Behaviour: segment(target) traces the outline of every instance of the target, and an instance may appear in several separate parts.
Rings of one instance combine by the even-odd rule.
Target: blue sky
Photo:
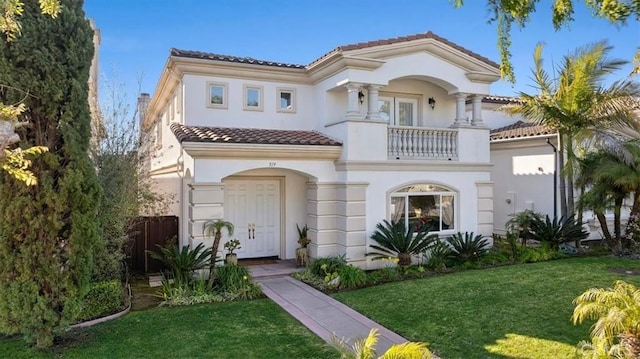
[[[489,17],[484,0],[467,0],[464,7],[456,10],[449,0],[319,0],[313,1],[255,0],[85,0],[84,8],[88,17],[94,19],[101,32],[100,75],[126,83],[127,95],[136,98],[138,90],[137,79],[141,78],[141,91],[153,93],[171,47],[291,63],[307,64],[338,46],[365,41],[401,36],[430,31],[499,63],[495,25],[487,23]],[[513,86],[505,81],[495,83],[490,90],[496,95],[515,95],[520,91],[535,93],[530,77],[533,49],[538,42],[545,42],[544,60],[549,66],[576,48],[606,38],[614,48],[612,56],[631,60],[640,42],[640,22],[634,21],[621,28],[592,16],[582,0],[578,0],[574,22],[569,27],[555,33],[552,27],[548,0],[543,1],[525,29],[514,28],[512,35],[512,51],[517,83]],[[620,72],[618,77],[626,76],[631,70],[630,65]]]

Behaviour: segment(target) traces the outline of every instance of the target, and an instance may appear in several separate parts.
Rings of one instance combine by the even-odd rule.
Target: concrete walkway
[[[348,343],[353,345],[353,339],[366,337],[372,328],[378,328],[379,335],[377,349],[378,354],[384,353],[392,344],[408,342],[406,339],[382,326],[334,299],[307,285],[288,276],[255,279],[260,283],[266,296],[270,298],[322,339],[329,343],[333,334],[339,338],[351,339]]]

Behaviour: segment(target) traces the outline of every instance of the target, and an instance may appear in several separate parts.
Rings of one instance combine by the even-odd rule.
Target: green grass
[[[335,294],[334,297],[381,324],[412,341],[426,341],[434,352],[445,359],[464,358],[572,358],[578,341],[588,339],[591,322],[574,327],[570,320],[574,307],[572,300],[587,289],[593,287],[612,287],[615,280],[620,279],[640,286],[640,277],[613,273],[608,269],[615,268],[639,269],[640,262],[610,258],[580,258],[461,272],[423,279],[393,283],[359,290]]]
[[[131,313],[121,318],[86,329],[68,333],[55,348],[45,351],[39,351],[29,347],[19,338],[0,338],[0,358],[179,358],[338,358],[338,353],[268,299],[249,301],[243,301],[175,308],[159,308]]]

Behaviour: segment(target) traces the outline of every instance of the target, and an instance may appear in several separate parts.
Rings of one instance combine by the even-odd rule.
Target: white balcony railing
[[[392,159],[428,159],[451,160],[457,160],[458,156],[458,131],[455,129],[442,129],[417,127],[395,126],[388,126],[388,156]]]

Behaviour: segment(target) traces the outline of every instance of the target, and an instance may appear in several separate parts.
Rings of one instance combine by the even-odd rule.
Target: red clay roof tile
[[[179,142],[200,142],[223,143],[259,144],[290,145],[309,145],[332,146],[342,146],[340,142],[318,132],[313,131],[295,130],[281,130],[246,128],[227,128],[219,127],[187,126],[173,122],[171,129]]]
[[[543,135],[551,135],[556,133],[556,131],[545,126],[528,123],[521,121],[516,122],[516,123],[503,127],[491,130],[490,137],[490,141],[524,138]]]

